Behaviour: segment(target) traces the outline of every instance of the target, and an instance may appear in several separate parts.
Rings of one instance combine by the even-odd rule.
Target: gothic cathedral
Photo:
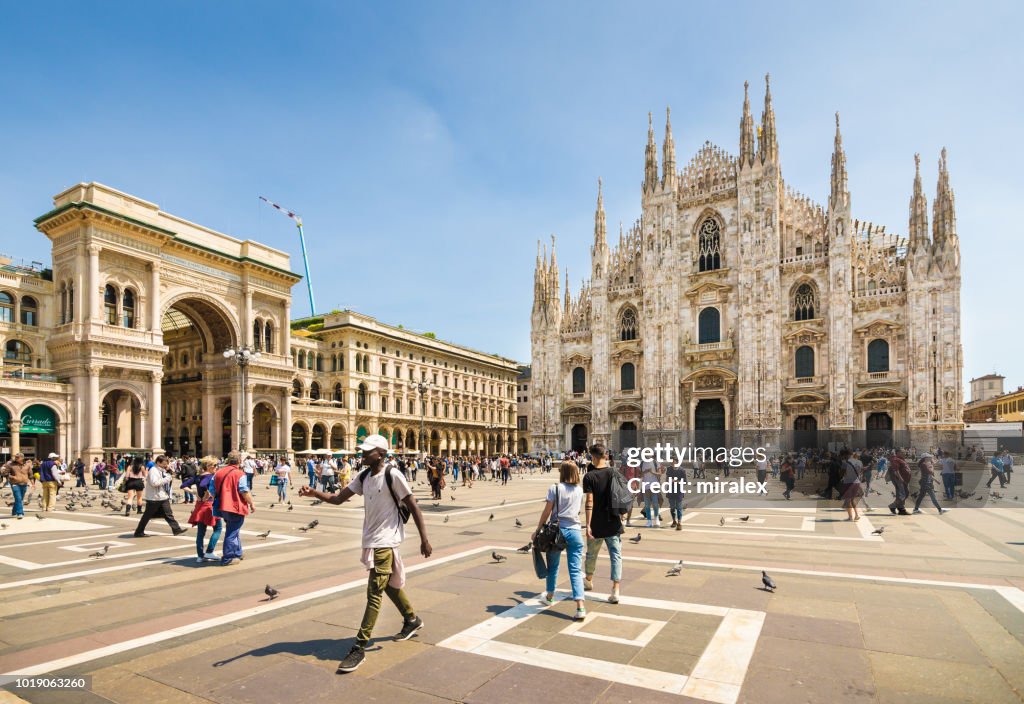
[[[829,201],[825,208],[787,186],[782,177],[770,87],[766,76],[764,108],[756,131],[746,87],[737,157],[709,142],[678,172],[670,120],[667,114],[660,173],[654,132],[649,120],[640,219],[610,248],[599,180],[590,279],[573,295],[567,282],[563,300],[553,237],[550,255],[538,245],[532,315],[531,446],[540,451],[577,449],[599,440],[615,450],[658,441],[759,442],[789,448],[838,442],[852,446],[954,444],[962,427],[962,354],[960,340],[960,254],[945,149],[941,156],[930,231],[919,166],[914,177],[907,238],[853,217],[841,134],[837,114]]]

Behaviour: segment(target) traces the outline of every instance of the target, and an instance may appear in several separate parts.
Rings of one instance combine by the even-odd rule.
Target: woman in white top
[[[572,596],[577,605],[575,620],[585,619],[583,562],[584,544],[579,517],[583,496],[579,467],[573,461],[564,461],[559,468],[560,482],[550,487],[547,494],[547,500],[533,537],[535,539],[554,512],[557,519],[558,527],[565,540],[570,582],[572,590]],[[547,568],[545,604],[553,604],[560,562],[560,551],[552,551],[547,554],[548,562]]]
[[[274,470],[277,478],[277,490],[279,502],[283,502],[287,501],[287,489],[290,479],[291,468],[286,456],[282,456]]]

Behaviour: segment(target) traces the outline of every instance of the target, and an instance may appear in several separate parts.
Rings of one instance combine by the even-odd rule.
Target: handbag
[[[124,472],[118,480],[115,485],[116,490],[122,493],[126,493],[127,476],[127,472]]]
[[[269,482],[269,486],[277,486],[279,482],[279,477],[275,474],[273,475],[272,475]]]
[[[566,541],[558,526],[557,510],[559,502],[558,486],[556,483],[556,494],[551,519],[539,531],[534,541],[534,549],[540,552],[545,552],[560,551],[566,549]]]

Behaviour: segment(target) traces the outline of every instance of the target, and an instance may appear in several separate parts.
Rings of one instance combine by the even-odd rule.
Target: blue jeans
[[[580,528],[561,528],[560,530],[566,541],[566,549],[569,575],[573,599],[580,600],[584,599],[583,576],[584,543]],[[547,592],[553,594],[556,588],[561,557],[561,551],[553,551],[548,553],[548,571],[546,584]]]
[[[198,557],[203,558],[205,553],[213,553],[220,538],[224,522],[223,520],[219,519],[213,529],[209,543],[204,552],[204,539],[208,525],[201,523],[197,524],[197,533],[196,546]]]
[[[587,539],[587,548],[585,570],[586,574],[591,577],[595,573],[597,560],[602,542],[607,546],[611,564],[611,581],[620,583],[622,570],[621,547],[621,536],[617,535],[608,538]]]
[[[245,519],[244,515],[228,512],[223,512],[223,518],[226,529],[226,532],[221,560],[222,564],[232,559],[238,559],[242,557],[242,546],[240,540],[240,531]]]
[[[947,499],[953,499],[955,490],[955,474],[951,473],[941,474],[944,487],[944,494]]]
[[[681,521],[683,514],[683,494],[673,493],[668,496],[669,501],[671,518],[675,521]]]
[[[12,484],[11,487],[13,495],[14,503],[11,516],[24,516],[24,511],[23,500],[28,488],[28,484]]]
[[[309,484],[309,488],[316,488],[317,479],[315,473],[315,472],[308,472]]]
[[[658,519],[660,514],[659,495],[653,492],[649,491],[645,494],[645,511],[648,520],[652,521]]]
[[[283,479],[279,478],[278,481],[277,488],[278,498],[280,502],[285,502],[287,499],[287,487],[288,483],[287,479]]]

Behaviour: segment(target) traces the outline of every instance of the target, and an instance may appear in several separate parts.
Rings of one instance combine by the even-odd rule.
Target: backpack
[[[385,481],[394,502],[399,512],[400,518],[403,524],[408,522],[411,512],[409,508],[399,502],[394,492],[392,482],[391,472],[393,468],[390,466],[385,466],[384,471]],[[370,474],[371,469],[367,468],[358,474],[361,486],[364,485],[366,477]]]
[[[612,469],[609,491],[609,512],[612,516],[617,517],[628,513],[635,501],[634,495],[629,489],[625,478],[621,472]]]

